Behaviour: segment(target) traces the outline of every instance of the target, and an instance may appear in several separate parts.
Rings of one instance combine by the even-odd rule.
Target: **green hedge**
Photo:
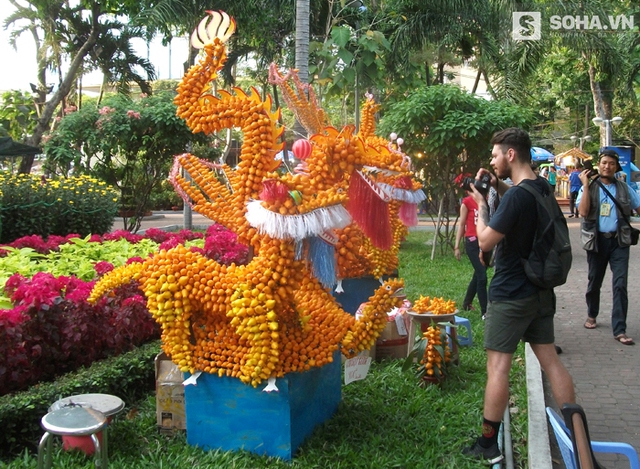
[[[68,178],[50,179],[35,175],[14,175],[0,171],[0,214],[2,230],[0,237],[0,243],[8,243],[23,236],[39,235],[45,238],[50,235],[65,236],[72,233],[84,236],[91,234],[104,234],[110,230],[119,207],[119,196],[117,191],[103,182],[86,176]]]
[[[0,455],[8,460],[28,448],[34,451],[43,433],[39,422],[54,402],[62,398],[84,393],[102,393],[116,395],[129,404],[146,397],[155,388],[155,373],[154,358],[160,351],[160,341],[154,341],[125,354],[95,363],[91,366],[82,370],[64,375],[54,382],[36,385],[26,391],[7,395],[0,397]]]

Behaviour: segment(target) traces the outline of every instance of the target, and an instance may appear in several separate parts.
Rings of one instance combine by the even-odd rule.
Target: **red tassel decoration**
[[[349,187],[349,197],[347,209],[357,225],[370,240],[376,248],[384,250],[390,249],[393,242],[393,236],[391,228],[388,204],[389,197],[371,181],[358,171],[354,171],[351,176]]]
[[[403,224],[408,227],[415,226],[418,224],[417,209],[417,204],[403,202],[400,208],[399,213],[399,217]]]
[[[283,201],[287,198],[288,194],[288,190],[287,186],[274,179],[268,179],[263,181],[262,186],[262,190],[259,195],[260,199],[272,203],[278,201]]]

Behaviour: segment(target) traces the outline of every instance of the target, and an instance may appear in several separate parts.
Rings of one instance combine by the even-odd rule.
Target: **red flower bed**
[[[55,277],[47,273],[39,273],[29,280],[17,274],[12,276],[5,287],[15,305],[13,310],[0,310],[0,395],[20,390],[39,382],[53,379],[57,376],[111,355],[117,355],[159,337],[159,329],[146,308],[146,302],[135,283],[128,284],[116,290],[112,296],[102,299],[97,305],[90,305],[86,300],[95,282],[84,282],[74,277]]]
[[[93,306],[86,301],[95,281],[85,282],[75,277],[55,277],[48,273],[39,273],[28,279],[16,273],[6,282],[5,289],[15,308],[9,310],[0,310],[0,395],[24,389],[39,382],[53,379],[57,376],[111,355],[117,355],[149,341],[160,337],[159,328],[148,312],[145,300],[135,281],[120,287]],[[204,248],[191,247],[222,263],[247,263],[248,248],[238,243],[236,235],[219,225],[213,225],[207,231]],[[143,237],[122,230],[99,237],[92,237],[92,241],[126,238],[130,243],[136,243],[145,237],[161,244],[159,249],[168,249],[187,240],[204,237],[203,234],[185,230],[172,234],[158,229],[149,229]],[[39,236],[23,237],[10,245],[17,248],[29,247],[43,253],[57,250],[59,245],[68,241],[69,237],[50,237],[46,242]],[[114,268],[110,263],[102,261],[95,264],[96,275],[103,275]],[[143,261],[138,258],[129,261]]]

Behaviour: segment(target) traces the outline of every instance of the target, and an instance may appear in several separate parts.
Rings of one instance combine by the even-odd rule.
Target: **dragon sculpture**
[[[234,377],[254,386],[290,372],[302,371],[331,362],[337,349],[349,358],[371,347],[386,324],[387,312],[403,303],[404,294],[403,281],[394,278],[381,285],[371,298],[359,320],[344,311],[323,285],[314,266],[322,256],[315,254],[318,245],[330,246],[340,241],[334,230],[345,229],[353,222],[349,212],[352,176],[379,152],[370,150],[364,138],[354,134],[353,125],[339,130],[324,126],[321,137],[312,138],[311,153],[295,173],[279,173],[276,155],[283,147],[278,141],[283,131],[278,124],[279,111],[273,112],[270,98],[262,99],[255,89],[248,94],[237,88],[212,94],[210,85],[226,60],[225,42],[235,30],[235,21],[224,12],[209,12],[192,35],[192,44],[203,51],[200,61],[188,70],[179,86],[176,98],[177,112],[194,132],[210,133],[237,126],[242,130],[244,137],[237,168],[206,162],[188,154],[177,156],[170,177],[176,189],[195,210],[235,232],[240,240],[251,247],[254,255],[246,265],[224,265],[181,246],[162,251],[142,262],[135,262],[109,272],[97,282],[90,299],[94,301],[117,286],[136,279],[145,294],[150,312],[161,325],[163,349],[183,371],[199,371]],[[380,194],[381,189],[367,177],[365,184]],[[365,220],[361,229],[366,233],[376,226]],[[188,178],[180,175],[180,168],[189,174]]]

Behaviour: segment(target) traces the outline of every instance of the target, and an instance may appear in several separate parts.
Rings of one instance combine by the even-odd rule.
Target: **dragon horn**
[[[235,31],[236,27],[236,21],[225,12],[211,11],[207,11],[208,15],[201,20],[191,36],[191,43],[194,48],[201,49],[206,45],[212,43],[217,36],[221,42],[225,43]]]

